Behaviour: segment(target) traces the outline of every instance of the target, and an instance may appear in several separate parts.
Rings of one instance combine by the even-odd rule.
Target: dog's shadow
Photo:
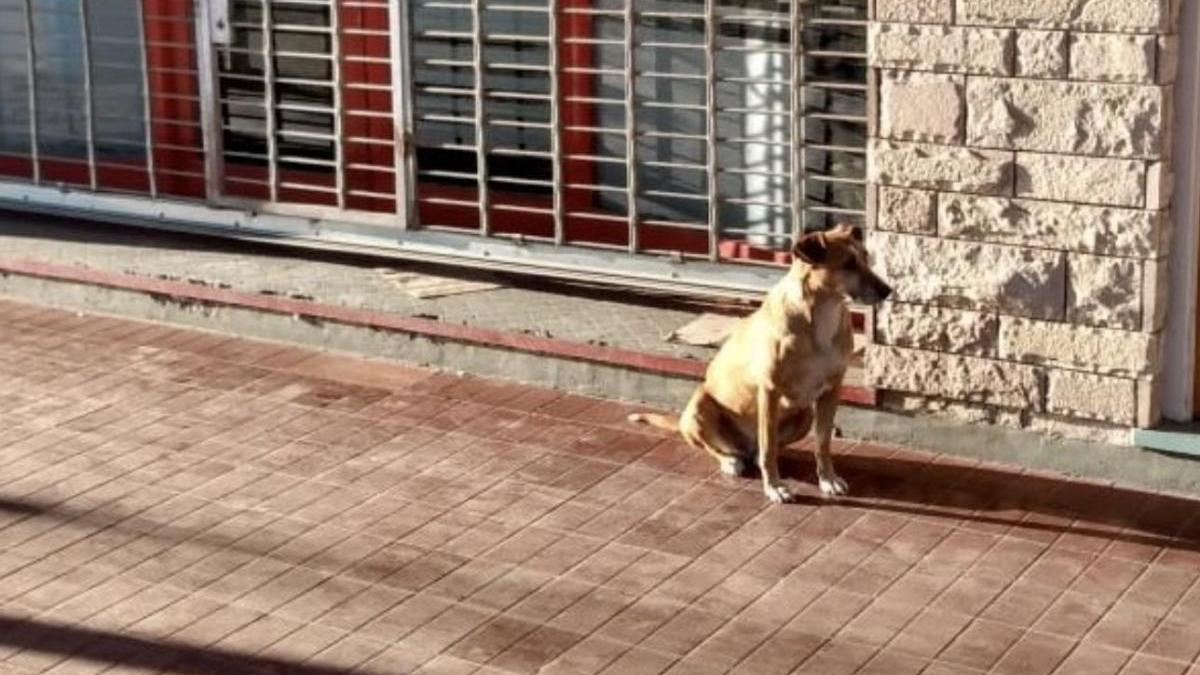
[[[839,504],[964,525],[993,532],[1010,531],[1024,537],[1050,541],[1064,534],[1095,539],[1098,547],[1106,540],[1200,554],[1200,500],[1151,492],[953,458],[852,446],[834,454],[837,471],[850,485],[850,495],[831,499],[823,497],[815,487],[815,463],[806,445],[790,447],[780,458],[781,474],[799,488],[798,502],[811,505]]]

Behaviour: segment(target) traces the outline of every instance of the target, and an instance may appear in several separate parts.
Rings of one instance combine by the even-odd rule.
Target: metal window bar
[[[548,28],[550,43],[547,52],[550,86],[551,106],[549,128],[552,157],[551,165],[554,241],[556,245],[562,245],[565,241],[566,215],[564,188],[565,183],[562,138],[561,103],[562,103],[559,51],[561,47],[561,37],[559,27],[559,17],[560,13],[559,0],[547,0],[549,6],[548,17]]]
[[[159,197],[156,161],[154,147],[155,139],[152,119],[153,115],[150,88],[150,67],[146,26],[145,10],[142,1],[138,0],[135,4],[136,11],[138,50],[143,102],[145,162],[149,195],[153,198]]]
[[[799,0],[789,0],[789,19],[792,38],[790,58],[791,92],[790,104],[791,134],[792,141],[790,158],[791,206],[793,216],[792,225],[792,237],[794,241],[807,231],[807,223],[806,212],[804,208],[806,199],[806,161],[805,142],[796,142],[804,137],[804,113],[805,107],[802,35],[804,26]]]
[[[35,184],[41,184],[41,167],[39,141],[38,104],[37,91],[35,34],[32,0],[24,0],[23,6],[26,36],[26,50],[28,85],[30,126],[30,156],[32,167],[32,179]]]
[[[487,98],[485,94],[485,74],[484,49],[483,0],[472,0],[470,7],[472,31],[471,38],[473,81],[473,94],[475,118],[477,198],[480,223],[479,230],[482,236],[489,236],[492,230],[490,196],[488,184],[488,135]]]
[[[630,253],[637,253],[640,249],[639,223],[641,219],[638,199],[639,189],[636,92],[637,73],[635,56],[636,40],[636,15],[634,6],[635,0],[625,0],[623,8],[624,30],[624,96],[623,100],[624,112],[625,158],[628,241],[628,249]]]
[[[334,177],[337,205],[341,210],[346,207],[347,199],[346,171],[347,167],[346,152],[345,117],[346,112],[343,77],[343,62],[341,12],[340,2],[333,0],[329,7],[330,60],[332,61],[331,74],[333,93],[333,135],[336,166]]]
[[[717,34],[718,30],[716,8],[716,0],[704,0],[704,12],[703,16],[705,36],[705,43],[703,47],[705,52],[704,74],[705,90],[705,125],[706,193],[709,233],[707,245],[709,258],[717,261],[719,254],[718,248],[721,232],[720,192],[718,170],[718,147],[717,52]]]
[[[91,25],[88,0],[79,0],[78,6],[80,14],[82,70],[83,81],[86,157],[89,184],[92,191],[96,191],[98,187],[98,181],[96,161],[95,124],[93,74],[92,70]]]
[[[274,25],[272,7],[270,0],[261,0],[260,11],[261,47],[263,63],[263,100],[267,155],[268,193],[271,201],[278,201],[280,187],[276,95],[276,78],[274,63]]]

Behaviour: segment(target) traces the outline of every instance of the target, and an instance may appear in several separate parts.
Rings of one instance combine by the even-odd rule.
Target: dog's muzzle
[[[879,302],[885,301],[893,292],[892,288],[881,280],[877,280],[876,285],[876,292]]]
[[[860,302],[871,304],[876,304],[885,301],[893,293],[893,289],[879,278],[872,275],[862,287],[860,291],[854,299]]]

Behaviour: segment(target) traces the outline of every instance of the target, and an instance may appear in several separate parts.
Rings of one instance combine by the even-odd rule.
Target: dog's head
[[[799,238],[791,249],[795,264],[807,265],[811,269],[809,280],[816,288],[840,295],[861,303],[872,304],[884,301],[893,291],[870,267],[862,229],[856,226],[841,224],[827,231],[810,233]]]

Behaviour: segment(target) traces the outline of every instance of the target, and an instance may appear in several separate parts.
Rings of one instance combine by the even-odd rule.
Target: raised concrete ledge
[[[628,350],[611,350],[606,358],[556,358],[550,353],[559,348],[537,339],[522,344],[545,349],[517,349],[502,340],[490,344],[462,339],[479,329],[431,326],[437,322],[395,316],[393,321],[371,322],[368,311],[343,308],[322,315],[306,301],[268,296],[256,297],[254,303],[235,304],[229,290],[156,280],[140,289],[123,286],[118,278],[76,267],[73,280],[51,274],[65,270],[29,261],[19,265],[7,261],[0,265],[0,294],[11,299],[72,310],[159,322],[382,358],[394,359],[553,387],[582,394],[639,402],[662,408],[674,408],[687,398],[695,385],[697,362],[672,366],[658,358],[641,361],[642,369],[620,361]],[[913,446],[938,452],[1021,466],[1033,470],[1048,470],[1133,487],[1200,495],[1200,462],[1136,448],[1055,439],[1035,433],[992,426],[972,426],[927,416],[908,416],[862,407],[846,406],[839,412],[839,424],[847,437]],[[401,333],[380,323],[411,329]]]

